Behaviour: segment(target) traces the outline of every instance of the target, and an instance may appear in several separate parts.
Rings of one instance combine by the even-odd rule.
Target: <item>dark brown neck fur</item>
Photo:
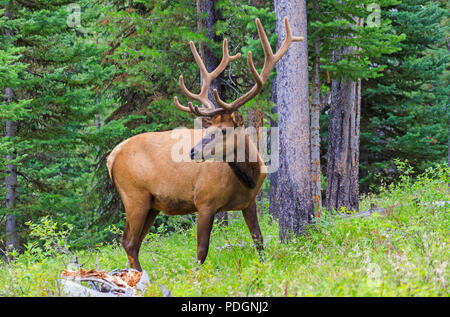
[[[228,162],[230,167],[241,182],[244,186],[250,189],[254,189],[256,186],[258,178],[260,174],[260,166],[258,162],[249,162],[249,138],[247,134],[245,138],[246,143],[245,150],[245,162],[237,162],[237,154],[235,149],[234,158],[234,162]]]

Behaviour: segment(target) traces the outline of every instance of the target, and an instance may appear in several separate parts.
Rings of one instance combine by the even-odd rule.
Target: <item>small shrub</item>
[[[25,245],[25,251],[17,258],[20,260],[26,260],[26,262],[32,262],[41,261],[46,258],[50,257],[54,257],[62,253],[66,254],[70,254],[69,247],[67,243],[67,240],[73,228],[73,225],[67,223],[59,224],[55,222],[49,217],[45,216],[37,223],[28,222],[24,223],[30,228],[30,237],[35,239],[37,239],[26,244]]]

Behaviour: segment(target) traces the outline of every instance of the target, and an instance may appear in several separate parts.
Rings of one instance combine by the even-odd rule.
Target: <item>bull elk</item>
[[[108,172],[122,200],[126,213],[126,224],[121,242],[127,254],[130,267],[141,271],[138,255],[141,244],[152,225],[157,214],[161,211],[168,215],[182,215],[198,212],[197,225],[197,258],[200,263],[204,262],[208,252],[210,235],[216,213],[233,210],[242,210],[244,218],[259,252],[263,249],[263,240],[257,218],[255,198],[267,174],[267,169],[258,152],[256,162],[248,159],[250,153],[257,150],[245,131],[242,118],[237,109],[259,94],[275,65],[287,51],[291,43],[303,40],[303,38],[292,36],[288,19],[285,17],[286,38],[277,53],[274,55],[260,20],[256,19],[258,32],[265,56],[265,62],[260,74],[256,69],[250,51],[247,58],[249,68],[256,83],[248,92],[231,103],[226,103],[218,96],[217,89],[213,91],[214,99],[220,108],[216,108],[207,96],[211,81],[218,77],[231,62],[239,58],[240,54],[229,56],[227,40],[223,40],[223,57],[217,68],[213,72],[208,72],[192,41],[190,43],[191,50],[202,74],[203,81],[200,93],[196,95],[187,89],[181,75],[179,79],[181,89],[189,99],[200,102],[201,108],[189,102],[187,106],[180,104],[178,98],[174,97],[175,105],[179,110],[209,119],[210,126],[201,130],[203,138],[194,147],[192,141],[188,146],[191,150],[187,161],[174,161],[171,157],[172,149],[176,141],[172,136],[172,131],[143,133],[129,138],[115,147],[108,157],[107,162]],[[235,154],[232,161],[207,161],[210,157],[206,148],[215,147],[220,141],[224,157],[233,157],[239,144],[235,144],[235,139],[245,143],[245,161],[238,161]],[[178,133],[184,133],[188,140],[194,140],[195,129],[185,129]],[[200,162],[192,160],[200,153],[204,153]],[[230,127],[235,133],[226,133]],[[218,131],[222,137],[213,137]]]

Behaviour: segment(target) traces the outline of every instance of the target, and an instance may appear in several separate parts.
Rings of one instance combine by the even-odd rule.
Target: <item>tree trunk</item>
[[[17,166],[13,164],[9,164],[6,166],[8,174],[5,181],[6,189],[6,208],[10,209],[14,209],[18,195],[17,188],[18,183],[17,180]],[[16,216],[12,214],[8,214],[6,218],[6,240],[7,248],[10,250],[19,248],[19,239],[17,231],[16,220]],[[12,138],[16,136],[17,128],[17,123],[8,119],[6,122],[6,137]],[[13,93],[11,88],[6,88],[7,105],[11,102]],[[15,157],[13,153],[7,155],[7,160],[13,160]]]
[[[360,82],[356,82],[348,80],[332,80],[332,96],[328,140],[327,186],[326,193],[326,207],[328,211],[339,210],[342,206],[350,210],[358,211],[359,207],[358,195],[359,193],[358,185],[359,163],[359,133],[360,99]]]
[[[206,13],[206,18],[202,20],[199,25],[206,28],[207,32],[207,37],[215,42],[219,42],[223,40],[215,34],[214,27],[215,24],[220,17],[220,13],[215,8],[216,0],[198,0],[197,5],[198,10],[203,14]],[[212,71],[221,63],[212,50],[206,45],[201,46],[201,52],[203,49],[203,53],[202,57],[206,68],[208,72]],[[217,89],[218,93],[223,96],[223,87],[221,83],[222,74],[211,82],[210,89],[208,93],[208,97],[212,102],[216,108],[218,107],[213,96],[213,90]],[[215,218],[221,226],[224,225],[228,225],[228,213],[224,212],[216,214]]]
[[[249,127],[253,127],[256,129],[257,135],[257,142],[259,142],[261,136],[260,135],[260,130],[263,126],[263,114],[262,112],[258,110],[251,109],[247,111],[247,126]]]
[[[449,133],[448,150],[448,166],[450,169],[450,121],[449,123]],[[447,37],[446,42],[448,51],[450,54],[450,41],[448,37]],[[450,188],[450,184],[449,182],[449,186]]]
[[[364,168],[361,168],[359,177],[362,179],[368,178],[369,174],[367,167],[369,166],[369,152],[367,148],[365,147],[361,147],[360,145],[360,160],[361,166]],[[365,181],[365,182],[360,184],[359,189],[360,193],[363,194],[368,194],[370,189],[369,185],[369,181]]]
[[[321,185],[321,175],[320,152],[320,113],[321,109],[320,88],[320,40],[318,36],[314,40],[314,52],[315,56],[313,66],[312,98],[311,109],[311,162],[312,184],[312,195],[314,203],[314,213],[316,217],[319,217],[322,211],[322,199],[321,194],[322,190]],[[319,8],[319,4],[316,0],[314,3],[314,10],[318,12]]]
[[[11,210],[15,208],[16,202],[18,196],[17,187],[18,184],[17,179],[17,166],[13,164],[9,164],[6,166],[8,174],[5,181],[6,187],[6,208],[11,209]],[[6,215],[6,244],[8,250],[17,249],[19,248],[19,239],[17,231],[16,220],[16,216],[12,214]],[[6,136],[11,138],[15,137],[17,130],[17,123],[13,121],[7,120],[6,123]],[[9,104],[11,100],[8,96],[12,96],[12,89],[7,87],[6,92],[7,100],[7,104]],[[7,160],[12,160],[15,158],[14,154],[7,154]]]
[[[7,167],[8,175],[6,178],[6,208],[14,208],[17,196],[17,170],[16,166],[12,164],[8,164]],[[8,119],[6,122],[6,136],[10,138],[15,138],[17,131],[17,123]],[[6,103],[8,104],[12,101],[13,91],[11,88],[6,88],[5,92],[7,101]],[[13,153],[7,155],[7,160],[12,160],[15,158]]]
[[[359,147],[360,125],[361,91],[361,81],[342,80],[332,80],[331,95],[330,117],[328,139],[327,185],[326,192],[326,207],[330,212],[337,211],[343,206],[348,210],[359,211]],[[337,61],[339,56],[344,56],[349,54],[358,49],[357,47],[342,47],[339,52],[334,52],[333,60]],[[362,26],[362,19],[357,19],[356,23]]]
[[[313,213],[313,205],[311,187],[310,126],[309,107],[308,66],[306,0],[275,0],[276,30],[278,35],[278,41],[284,41],[285,35],[283,19],[286,15],[289,19],[293,35],[303,37],[304,41],[292,44],[285,56],[277,64],[277,86],[276,90],[279,132],[279,142],[280,150],[278,178],[280,239],[284,242],[294,236],[305,232],[305,227],[311,220]]]
[[[449,123],[449,131],[448,148],[448,166],[450,169],[450,121]],[[447,37],[446,42],[448,51],[450,54],[450,41],[448,37]],[[448,186],[450,189],[450,183],[449,181]]]
[[[262,136],[260,134],[260,130],[263,126],[263,113],[260,111],[251,109],[247,111],[247,127],[252,127],[256,129],[256,144],[259,152],[261,153],[261,149],[259,149],[259,145],[260,139]],[[261,205],[262,194],[262,190],[260,190],[260,191],[256,197],[256,200],[257,210],[260,214],[262,210]]]
[[[8,174],[5,181],[6,193],[6,208],[11,209],[15,207],[18,195],[17,188],[18,183],[17,180],[17,167],[13,164],[8,164],[6,167]],[[17,232],[16,215],[10,214],[6,216],[6,244],[8,250],[17,249],[19,248],[19,237]],[[17,123],[8,119],[6,122],[6,136],[10,138],[15,138],[17,131]],[[13,94],[12,88],[6,88],[5,93],[7,106],[12,102]],[[7,8],[7,4],[5,4],[4,16],[12,20],[12,15]],[[16,156],[12,153],[7,156],[7,160],[13,160]],[[12,36],[14,33],[10,30],[5,31],[6,36]]]
[[[270,183],[269,196],[269,213],[273,218],[278,219],[279,207],[278,184],[278,171],[269,174],[268,177]],[[276,102],[277,104],[276,91],[276,78],[274,78],[272,82],[271,101],[276,104],[271,110],[271,114],[277,114],[277,109]],[[270,125],[271,123],[271,128],[279,126],[277,120],[271,120]],[[271,141],[272,143],[272,138],[269,138],[268,150],[272,148]]]
[[[200,25],[206,28],[207,34],[206,32],[207,37],[215,42],[221,42],[223,39],[219,36],[216,35],[214,28],[215,23],[222,17],[219,11],[215,9],[216,0],[197,0],[198,6],[202,14],[206,13],[206,17],[201,21]],[[214,70],[219,65],[220,61],[214,53],[211,48],[206,45],[201,45],[201,52],[203,51],[202,57],[204,61],[207,71],[210,72]],[[221,96],[223,93],[223,85],[221,84],[223,76],[222,74],[211,82],[210,89],[208,93],[208,96],[215,106],[218,107],[215,101],[213,94],[213,90],[216,89]]]

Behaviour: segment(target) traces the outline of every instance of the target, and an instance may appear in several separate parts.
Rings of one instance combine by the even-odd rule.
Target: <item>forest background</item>
[[[179,95],[178,75],[183,74],[192,90],[200,86],[199,72],[188,46],[190,40],[203,45],[219,59],[221,55],[221,38],[228,38],[231,54],[253,52],[255,57],[263,57],[254,20],[260,17],[274,48],[276,44],[275,17],[272,0],[214,0],[217,16],[212,26],[205,23],[208,14],[194,1],[118,0],[76,1],[52,0],[46,1],[2,0],[0,14],[0,119],[1,123],[0,154],[0,178],[5,182],[0,191],[0,238],[2,251],[11,243],[19,250],[32,239],[30,223],[36,223],[48,215],[57,224],[70,224],[69,244],[74,248],[92,248],[108,242],[115,237],[115,230],[124,226],[124,214],[122,204],[107,175],[105,160],[109,152],[121,141],[140,132],[169,130],[181,126],[193,127],[193,117],[176,109],[173,104],[173,95]],[[321,198],[325,201],[332,81],[344,79],[358,80],[361,88],[360,105],[359,194],[377,193],[382,186],[397,181],[407,164],[418,174],[437,164],[446,165],[450,159],[449,140],[449,73],[448,4],[444,1],[379,0],[375,1],[308,1],[308,36],[311,97],[318,88],[320,103],[311,100],[311,109],[318,105],[321,175]],[[241,58],[222,76],[221,87],[225,99],[232,99],[246,91],[252,83],[245,59]],[[271,82],[267,84],[264,92],[240,111],[247,119],[257,111],[262,114],[264,127],[276,125],[277,116]],[[160,214],[152,231],[169,231],[178,226],[190,227],[196,220],[190,216],[169,218]],[[353,45],[360,47],[359,54],[347,54],[337,62],[333,55],[337,47]],[[271,176],[262,188],[263,201],[270,193]],[[366,27],[359,28],[351,23],[355,16],[362,18]],[[375,27],[367,27],[367,23],[376,23]]]

